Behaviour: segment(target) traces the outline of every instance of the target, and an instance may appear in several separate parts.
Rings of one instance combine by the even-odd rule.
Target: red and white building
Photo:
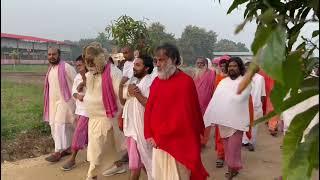
[[[56,47],[60,48],[61,52],[61,57],[66,60],[71,60],[72,54],[71,47],[74,45],[65,42],[36,37],[31,36],[17,35],[13,34],[1,33],[1,64],[47,64],[47,51],[49,47]]]

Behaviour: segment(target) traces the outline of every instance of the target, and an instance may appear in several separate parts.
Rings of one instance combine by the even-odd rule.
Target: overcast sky
[[[144,18],[149,18],[148,23],[159,22],[165,25],[167,32],[174,33],[176,38],[180,36],[186,25],[194,25],[205,28],[208,30],[212,30],[218,34],[218,39],[225,38],[238,42],[244,42],[249,48],[253,39],[256,26],[255,24],[248,24],[241,34],[234,35],[235,27],[243,21],[243,16],[244,8],[238,9],[228,16],[226,13],[228,8],[232,2],[231,0],[221,0],[221,4],[216,0],[1,0],[1,32],[23,35],[27,35],[58,40],[78,40],[82,38],[95,38],[98,32],[102,32],[107,25],[112,21],[125,14],[140,20]],[[308,28],[304,31],[308,32]]]

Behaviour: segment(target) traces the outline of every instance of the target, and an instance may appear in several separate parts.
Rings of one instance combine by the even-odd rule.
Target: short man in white
[[[254,120],[258,119],[262,117],[263,117],[263,110],[262,106],[265,100],[266,96],[265,86],[265,82],[264,77],[260,75],[256,72],[255,74],[252,78],[251,86],[252,85],[251,95],[253,103],[254,116]],[[243,139],[242,141],[243,145],[247,147],[249,151],[254,151],[254,148],[256,144],[256,140],[258,128],[258,124],[252,128],[251,139],[249,139],[246,135],[246,134],[243,135]],[[245,60],[245,64],[246,70],[247,70],[251,62],[249,59]]]
[[[49,68],[46,77],[45,81],[44,104],[44,120],[50,124],[51,128],[51,133],[54,140],[55,146],[55,153],[45,158],[46,161],[53,162],[57,162],[64,156],[71,154],[70,150],[74,129],[74,125],[73,125],[75,117],[74,113],[75,111],[75,103],[72,97],[71,92],[73,81],[76,75],[75,69],[70,65],[64,61],[59,58],[61,53],[59,49],[54,47],[48,48],[48,54]]]

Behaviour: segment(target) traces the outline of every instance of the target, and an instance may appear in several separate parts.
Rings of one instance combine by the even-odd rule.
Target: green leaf
[[[301,85],[300,89],[302,92],[313,90],[319,90],[319,77],[310,77],[312,78],[308,78],[304,79]]]
[[[274,86],[271,92],[270,98],[275,111],[279,114],[281,113],[281,108],[285,97],[288,90],[286,87],[281,84],[277,82],[275,82]]]
[[[296,41],[298,36],[299,36],[301,28],[303,28],[305,24],[305,22],[301,23],[300,23],[292,27],[288,32],[290,39],[289,37],[288,47],[289,51],[290,51],[293,45]]]
[[[234,0],[232,4],[229,8],[227,12],[227,14],[229,14],[236,8],[240,5],[248,1],[249,0]]]
[[[319,89],[315,88],[316,89],[312,88],[301,92],[302,93],[294,94],[283,102],[281,109],[281,113],[282,112],[286,110],[303,101],[309,98],[318,94],[319,94]]]
[[[315,30],[314,32],[313,30],[312,37],[313,38],[319,35],[319,30]]]
[[[282,72],[283,67],[283,63],[285,59],[286,43],[286,31],[282,27],[278,27],[272,31],[266,42],[266,46],[262,49],[260,58],[259,59],[259,63],[264,71],[271,77],[275,80],[282,84],[284,84],[283,77],[283,70]]]
[[[262,25],[258,27],[255,34],[255,37],[251,46],[251,48],[252,52],[256,55],[259,49],[264,46],[267,40],[271,34],[272,32],[272,28],[264,26],[263,27]]]
[[[242,32],[242,30],[246,24],[247,22],[252,20],[252,18],[248,17],[250,18],[245,19],[245,21],[238,25],[235,31],[235,34],[238,34],[241,30]]]
[[[318,66],[319,66],[319,58],[317,57],[312,57],[314,58],[310,58],[304,61],[305,62],[305,66],[306,68],[305,70],[309,75],[313,69]]]
[[[296,180],[305,179],[310,179],[311,174],[313,169],[318,165],[318,155],[319,151],[318,147],[319,141],[319,124],[316,124],[311,130],[307,136],[305,136],[305,142],[299,143],[297,148],[289,162],[288,175],[288,179]]]
[[[307,99],[318,94],[319,94],[319,88],[316,84],[312,86],[310,83],[314,82],[316,79],[312,80],[305,80],[304,82],[307,88],[303,90],[302,91],[302,92],[297,94],[293,94],[292,96],[285,100],[283,102],[281,106],[281,110],[277,112],[275,110],[260,118],[254,121],[254,124],[258,124],[262,122],[266,121],[271,118],[281,113],[290,108]]]
[[[310,174],[312,173],[312,168],[320,169],[319,168],[319,123],[318,123],[312,127],[310,131],[305,137],[305,142],[307,143],[311,141],[313,146],[310,148],[312,148],[310,153],[309,154],[309,160],[311,165],[312,165],[310,169],[308,170],[311,170],[307,173]],[[311,140],[317,140],[312,142]]]
[[[283,72],[284,77],[285,85],[287,88],[292,88],[293,90],[297,90],[300,86],[300,85],[303,80],[303,76],[302,65],[303,65],[302,58],[303,51],[294,51],[289,54],[285,62],[284,63],[283,70],[284,74]]]
[[[268,24],[269,24],[274,21],[274,20],[276,16],[273,9],[271,8],[269,8],[269,9],[259,16],[259,18],[263,23]]]
[[[295,116],[291,123],[287,132],[284,138],[283,149],[283,179],[288,179],[289,172],[290,168],[290,163],[293,156],[302,138],[304,130],[305,130],[315,116],[318,111],[319,107],[318,103],[317,105],[316,105],[301,113]]]

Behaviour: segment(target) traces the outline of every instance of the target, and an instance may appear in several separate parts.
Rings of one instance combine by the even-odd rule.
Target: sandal
[[[60,153],[56,153],[52,154],[44,159],[47,161],[50,162],[58,162],[61,158],[62,157]]]
[[[240,173],[238,171],[235,171],[231,172],[227,172],[225,173],[225,177],[229,179],[230,180],[234,177],[238,175]]]
[[[216,168],[222,168],[224,165],[224,160],[220,159],[219,158],[216,162]]]
[[[71,155],[72,153],[66,150],[64,151],[62,151],[61,154],[61,158],[65,156]]]
[[[69,171],[73,169],[75,166],[76,165],[74,161],[68,161],[66,164],[61,167],[61,169],[65,171]]]

